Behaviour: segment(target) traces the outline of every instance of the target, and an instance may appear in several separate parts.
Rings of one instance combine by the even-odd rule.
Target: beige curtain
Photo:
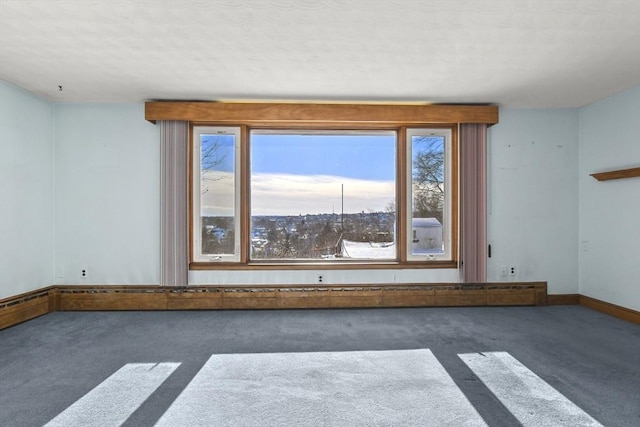
[[[486,168],[487,154],[487,124],[462,124],[460,128],[460,141],[461,215],[461,252],[463,283],[479,283],[486,282],[487,242],[487,187],[487,172]]]
[[[165,286],[186,286],[188,282],[188,223],[187,214],[188,192],[188,122],[182,121],[159,121],[161,136],[161,264],[160,285]]]

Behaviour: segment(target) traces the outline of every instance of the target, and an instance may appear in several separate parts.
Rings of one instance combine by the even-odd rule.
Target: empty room
[[[0,426],[436,426],[640,426],[640,0],[441,1],[405,0],[0,0]]]

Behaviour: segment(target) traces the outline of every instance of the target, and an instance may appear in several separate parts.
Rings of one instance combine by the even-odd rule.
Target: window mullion
[[[398,261],[403,262],[407,261],[407,247],[406,240],[407,228],[406,215],[408,190],[407,186],[409,182],[407,178],[407,158],[408,152],[407,148],[406,127],[403,126],[399,129],[397,137],[397,146],[396,169],[397,173],[396,180],[397,184],[396,191],[396,242],[398,250]]]
[[[240,152],[240,207],[240,263],[249,263],[250,243],[251,245],[250,232],[250,226],[251,222],[250,213],[250,160],[249,149],[250,151],[249,128],[245,125],[241,125]]]

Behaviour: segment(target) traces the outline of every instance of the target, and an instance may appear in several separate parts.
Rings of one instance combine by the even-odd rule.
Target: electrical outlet
[[[88,274],[86,269],[82,269],[81,272],[80,278],[83,279],[87,279]]]
[[[323,283],[323,275],[318,275],[318,283]]]
[[[509,276],[516,276],[517,272],[517,270],[515,266],[511,266],[510,268],[509,266],[509,272],[508,270]]]

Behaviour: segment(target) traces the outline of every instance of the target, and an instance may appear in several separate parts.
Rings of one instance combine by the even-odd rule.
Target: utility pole
[[[341,228],[341,232],[344,232],[344,184],[341,184]]]

